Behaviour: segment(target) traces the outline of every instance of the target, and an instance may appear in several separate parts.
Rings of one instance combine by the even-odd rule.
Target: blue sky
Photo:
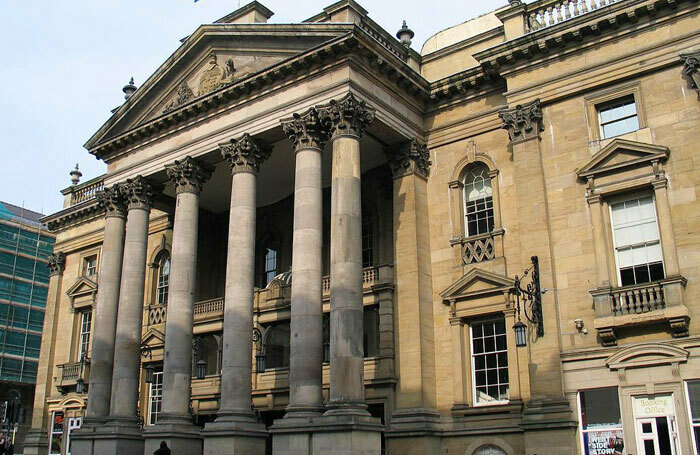
[[[59,191],[70,184],[69,172],[79,162],[84,182],[105,172],[106,166],[83,149],[83,144],[109,118],[110,110],[124,102],[122,88],[132,75],[137,86],[144,82],[180,44],[179,39],[191,33],[202,23],[210,23],[238,8],[239,0],[109,0],[22,0],[3,3],[0,19],[0,125],[0,200],[48,214],[62,209],[62,196]],[[424,41],[436,32],[507,4],[506,0],[477,1],[359,0],[375,21],[392,33],[399,29],[404,18],[415,33],[413,48],[419,51]],[[259,0],[276,14],[269,21],[275,23],[299,22],[321,11],[335,0]]]

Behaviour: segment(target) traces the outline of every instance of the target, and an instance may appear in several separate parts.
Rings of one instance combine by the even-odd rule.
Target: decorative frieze
[[[538,137],[543,130],[544,132],[543,117],[540,100],[537,99],[532,102],[524,105],[518,105],[514,108],[509,108],[499,111],[499,116],[504,123],[502,128],[507,130],[509,134],[511,142],[519,142]]]
[[[261,164],[269,158],[272,150],[269,146],[255,139],[246,132],[240,139],[231,139],[230,142],[219,144],[219,148],[223,158],[228,161],[233,173],[242,172],[247,172],[256,174],[259,171]]]
[[[295,151],[308,148],[312,148],[323,149],[329,137],[329,125],[324,125],[320,118],[318,109],[313,107],[302,114],[293,113],[293,119],[282,122],[282,127],[284,132],[292,142]]]
[[[156,188],[154,184],[142,176],[139,176],[129,179],[124,183],[120,184],[119,188],[129,209],[135,209],[140,208],[150,210],[153,204],[156,192]]]
[[[367,105],[366,101],[359,101],[351,92],[340,100],[331,100],[329,103],[318,108],[320,121],[324,124],[328,126],[332,138],[348,135],[361,137],[365,129],[375,119],[375,110]]]
[[[62,252],[57,252],[47,256],[47,266],[49,269],[49,273],[51,276],[56,275],[62,273],[65,267],[65,254]]]
[[[119,183],[99,191],[95,195],[98,202],[99,206],[105,210],[105,217],[113,216],[124,217],[126,210],[126,205],[125,200]]]
[[[683,74],[691,79],[694,89],[700,93],[700,51],[686,54],[681,54],[680,58],[683,63]]]
[[[173,164],[165,166],[168,177],[175,186],[176,194],[183,193],[190,193],[199,194],[207,180],[211,177],[212,170],[199,164],[192,157],[188,156],[181,160],[175,160]]]
[[[414,174],[421,176],[427,179],[429,177],[431,164],[429,152],[426,145],[422,144],[415,138],[391,150],[386,152],[390,167],[395,178],[402,177],[407,175]]]

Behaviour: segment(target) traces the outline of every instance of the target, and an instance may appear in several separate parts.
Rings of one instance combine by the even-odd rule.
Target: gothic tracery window
[[[467,170],[464,177],[464,198],[465,236],[471,236],[483,234],[493,231],[494,227],[494,216],[493,195],[491,181],[488,167],[482,163],[474,163]]]

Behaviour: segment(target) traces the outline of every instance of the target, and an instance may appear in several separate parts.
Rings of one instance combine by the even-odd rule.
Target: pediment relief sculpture
[[[168,105],[164,108],[163,113],[167,113],[172,111],[178,107],[186,103],[195,98],[194,94],[189,86],[184,80],[178,87],[175,97]]]

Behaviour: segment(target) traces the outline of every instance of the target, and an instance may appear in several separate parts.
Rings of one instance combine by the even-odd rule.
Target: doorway
[[[677,434],[675,426],[676,421],[672,394],[647,397],[634,397],[635,430],[639,455],[677,455],[676,444]]]

